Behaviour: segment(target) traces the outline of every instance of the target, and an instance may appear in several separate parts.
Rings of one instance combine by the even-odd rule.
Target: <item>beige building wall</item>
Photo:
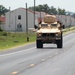
[[[25,33],[26,29],[26,9],[24,8],[19,8],[17,9],[6,13],[6,20],[4,28],[6,31],[24,31]],[[34,26],[34,13],[33,12],[28,10],[27,13],[28,11],[28,28],[33,28]],[[35,14],[35,19],[36,19],[35,23],[37,26],[38,23],[37,14]]]

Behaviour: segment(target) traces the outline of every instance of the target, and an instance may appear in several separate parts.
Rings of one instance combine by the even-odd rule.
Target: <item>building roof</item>
[[[5,17],[1,17],[0,15],[0,20],[1,22],[5,22]]]
[[[27,9],[29,11],[29,12],[34,13],[34,11]],[[26,8],[20,8],[25,10],[26,10]],[[38,14],[36,12],[35,10],[35,14]]]
[[[44,14],[46,14],[44,15],[48,14],[48,13],[41,11],[36,11],[37,14],[41,14],[39,13]]]

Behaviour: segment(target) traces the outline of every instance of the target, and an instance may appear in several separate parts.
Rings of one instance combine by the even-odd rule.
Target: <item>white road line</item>
[[[23,52],[29,51],[33,49],[35,49],[35,47],[31,48],[19,51],[11,53],[0,55],[0,58],[2,56],[6,56],[15,54]]]

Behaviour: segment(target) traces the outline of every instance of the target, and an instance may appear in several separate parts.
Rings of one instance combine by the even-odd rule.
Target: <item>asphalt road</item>
[[[42,49],[36,49],[35,42],[34,44],[30,44],[22,47],[12,49],[12,50],[4,52],[0,52],[0,75],[75,75],[75,33],[72,33],[63,37],[63,48],[61,49],[59,49],[55,46],[57,45],[51,44],[44,44],[44,48]]]

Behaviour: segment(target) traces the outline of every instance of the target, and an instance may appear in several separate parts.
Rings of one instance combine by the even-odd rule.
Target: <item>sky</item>
[[[55,8],[59,8],[57,7],[67,10],[65,11],[75,12],[75,0],[35,0],[35,4],[36,6],[40,4],[43,5],[43,4],[47,4],[49,7],[54,6]],[[2,5],[8,9],[9,9],[10,6],[12,11],[13,10],[21,7],[26,8],[26,4],[27,2],[27,7],[34,6],[34,0],[0,0],[0,5]]]

